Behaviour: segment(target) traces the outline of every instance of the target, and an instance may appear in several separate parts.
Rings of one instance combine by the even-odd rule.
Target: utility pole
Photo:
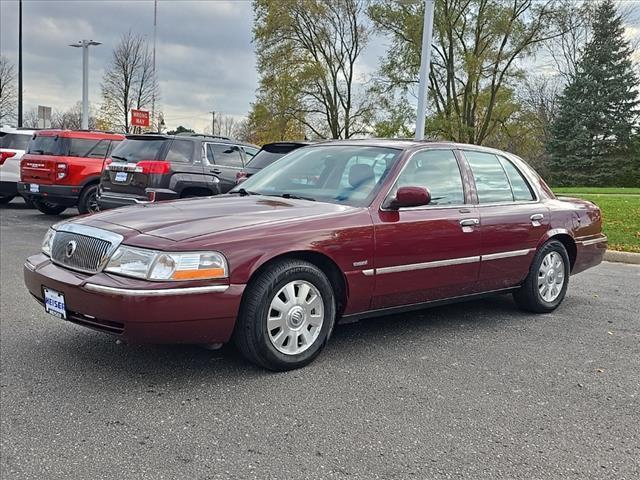
[[[19,0],[19,12],[18,55],[18,105],[17,114],[18,116],[17,121],[18,127],[23,127],[23,80],[22,57],[22,0]]]
[[[416,132],[415,136],[416,140],[420,140],[424,139],[424,135],[426,111],[426,96],[428,75],[430,68],[431,50],[433,30],[434,4],[434,0],[425,0],[425,7],[422,42],[421,60],[419,76],[418,104],[417,107]]]
[[[215,111],[208,112],[212,114],[212,135],[215,135]]]
[[[156,96],[156,86],[155,84],[157,80],[156,77],[156,41],[157,33],[156,35],[157,25],[157,0],[154,0],[154,10],[153,33],[153,44],[152,59],[153,81],[154,82],[152,94],[151,122],[151,126],[154,131],[159,131],[159,128],[153,128],[156,124],[155,110]]]
[[[82,40],[75,44],[70,44],[69,46],[83,49],[83,69],[82,92],[82,116],[81,129],[88,130],[89,111],[88,106],[88,82],[89,70],[88,66],[89,58],[89,46],[99,45],[102,43],[91,40]]]

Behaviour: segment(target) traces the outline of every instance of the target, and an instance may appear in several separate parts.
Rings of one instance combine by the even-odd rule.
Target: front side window
[[[240,188],[251,193],[270,196],[298,197],[331,203],[355,206],[364,206],[369,205],[381,187],[400,154],[401,150],[391,148],[345,145],[326,145],[303,148],[293,151],[260,171],[241,184]]]
[[[472,170],[475,181],[478,198],[480,204],[487,203],[512,202],[514,199],[510,184],[504,169],[500,161],[496,155],[488,153],[472,151],[465,151],[464,154]]]
[[[452,150],[425,150],[417,153],[411,158],[399,177],[395,189],[404,186],[411,186],[424,187],[429,190],[431,197],[430,205],[460,205],[465,203],[462,179],[457,160]]]
[[[237,146],[229,144],[208,144],[207,149],[207,159],[209,163],[221,166],[226,166],[238,168],[242,168],[243,166],[240,150]]]

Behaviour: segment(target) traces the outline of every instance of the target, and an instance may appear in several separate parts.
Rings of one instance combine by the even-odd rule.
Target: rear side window
[[[128,138],[118,144],[111,152],[111,158],[116,161],[135,163],[142,160],[158,160],[165,144],[169,140],[156,137],[147,139],[139,138]]]
[[[10,133],[0,132],[0,148],[3,148],[17,150],[26,150],[32,135]]]
[[[514,199],[510,184],[505,171],[500,161],[496,155],[482,152],[469,151],[465,151],[464,154],[470,166],[474,176],[479,203],[512,202]]]
[[[101,140],[85,139],[71,138],[69,142],[69,150],[66,156],[74,157],[97,158],[104,158],[108,146],[107,142],[99,141]]]
[[[242,168],[243,166],[240,150],[237,146],[229,144],[207,144],[207,159],[209,163],[221,166],[227,166],[231,167]]]
[[[186,140],[173,140],[169,150],[166,156],[166,160],[172,162],[191,162],[193,155],[194,146],[194,142]]]
[[[528,184],[518,169],[508,160],[506,158],[500,157],[500,161],[507,175],[510,182],[513,194],[513,199],[516,201],[531,201],[535,199]]]
[[[29,144],[27,153],[31,154],[50,155],[63,155],[63,138],[56,136],[45,136],[37,135]]]
[[[429,205],[460,205],[465,203],[463,185],[458,163],[453,152],[449,150],[426,150],[417,153],[413,156],[399,177],[397,186],[418,186],[428,188],[431,195],[431,201]]]

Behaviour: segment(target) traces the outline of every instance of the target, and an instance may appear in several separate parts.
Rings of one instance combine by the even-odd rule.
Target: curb
[[[604,261],[622,263],[635,264],[640,265],[640,253],[625,252],[610,250],[606,250],[604,257]]]

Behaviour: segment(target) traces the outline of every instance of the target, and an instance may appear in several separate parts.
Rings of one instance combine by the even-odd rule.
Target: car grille
[[[62,265],[72,269],[88,273],[96,273],[101,270],[109,255],[112,243],[103,239],[82,235],[77,233],[62,231],[58,231],[54,236],[51,249],[51,257],[54,263]]]

